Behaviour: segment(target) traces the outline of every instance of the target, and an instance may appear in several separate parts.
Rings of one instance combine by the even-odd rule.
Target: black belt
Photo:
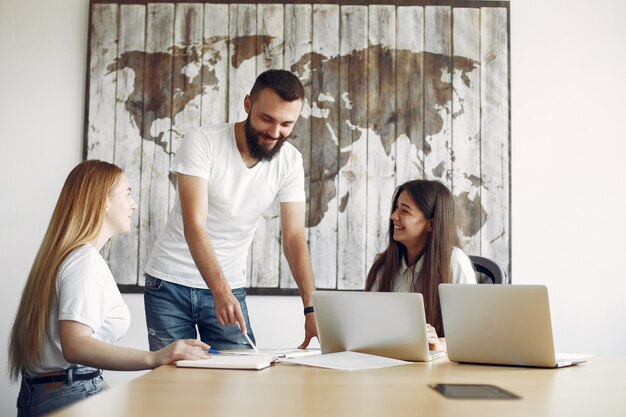
[[[49,383],[62,382],[64,383],[70,381],[67,372],[63,374],[43,376],[31,378],[26,378],[30,384],[45,384]],[[101,375],[101,370],[97,370],[87,373],[74,373],[73,371],[72,378],[73,381],[83,381],[92,379]]]

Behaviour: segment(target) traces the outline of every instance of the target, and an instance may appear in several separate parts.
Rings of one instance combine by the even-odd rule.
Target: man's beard
[[[250,121],[250,117],[249,115],[244,124],[244,132],[246,139],[248,150],[253,158],[259,161],[265,160],[269,162],[277,155],[288,136],[281,136],[277,138],[274,146],[270,148],[267,148],[261,145],[259,137],[269,137],[271,136],[264,135],[252,128]]]

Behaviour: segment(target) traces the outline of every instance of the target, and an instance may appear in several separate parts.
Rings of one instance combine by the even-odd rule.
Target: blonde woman
[[[71,171],[63,187],[42,243],[29,274],[12,330],[9,345],[9,364],[11,377],[16,380],[20,374],[22,379],[18,402],[18,417],[40,416],[103,390],[102,369],[117,370],[134,370],[149,369],[181,359],[196,359],[208,357],[206,344],[195,340],[179,340],[158,351],[152,352],[115,346],[128,329],[130,319],[129,310],[121,296],[111,273],[99,251],[112,236],[129,232],[131,225],[131,217],[136,209],[127,179],[120,168],[107,162],[91,160],[80,163]]]

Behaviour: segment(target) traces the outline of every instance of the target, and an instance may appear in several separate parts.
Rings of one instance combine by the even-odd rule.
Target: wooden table
[[[359,417],[368,416],[557,416],[561,417],[584,416],[626,416],[626,357],[593,357],[586,364],[562,369],[540,369],[456,364],[442,358],[432,362],[367,371],[340,371],[277,363],[262,371],[187,369],[164,366],[134,380],[56,413],[55,417],[82,417],[237,416],[254,417],[273,416],[316,417],[339,416]],[[445,398],[426,385],[441,382],[494,384],[521,396],[521,400],[459,400]]]

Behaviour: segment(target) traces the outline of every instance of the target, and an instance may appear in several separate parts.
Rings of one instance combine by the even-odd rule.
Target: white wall
[[[513,276],[516,283],[548,283],[557,350],[617,354],[626,355],[626,239],[626,135],[622,123],[626,109],[626,49],[623,45],[626,38],[626,3],[620,0],[585,1],[522,0],[512,3],[512,237]]]
[[[522,0],[512,3],[512,106],[513,276],[516,283],[545,283],[549,286],[558,350],[626,355],[626,303],[626,269],[625,166],[626,142],[621,122],[626,105],[626,81],[622,74],[626,64],[626,28],[621,24],[626,16],[626,4],[619,0],[540,0]],[[0,295],[0,332],[2,365],[6,364],[6,342],[24,282],[65,176],[81,158],[88,0],[0,0],[0,172],[0,262],[4,287]],[[249,301],[253,325],[261,346],[294,346],[301,342],[302,332],[299,300],[294,297],[251,297]],[[125,295],[134,320],[124,345],[146,347],[142,296]],[[0,415],[14,415],[17,388],[4,373],[0,377]],[[116,385],[138,374],[106,373],[110,384]]]

